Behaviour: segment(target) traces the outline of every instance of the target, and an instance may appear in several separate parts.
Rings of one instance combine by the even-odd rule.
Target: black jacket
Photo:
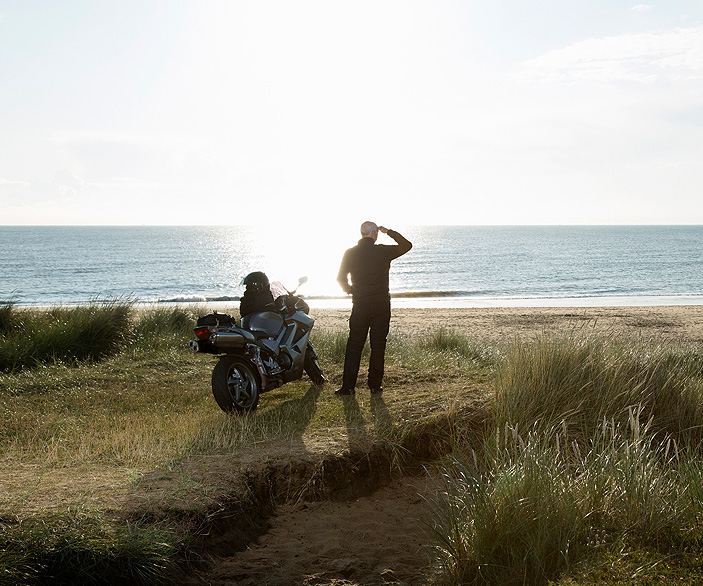
[[[273,309],[274,305],[274,301],[270,288],[266,287],[255,292],[246,291],[240,300],[240,316],[243,317],[250,314]]]
[[[377,245],[370,236],[362,238],[355,247],[348,249],[344,254],[340,267],[337,279],[343,290],[353,296],[353,301],[389,296],[389,271],[391,261],[406,253],[412,248],[412,244],[400,234],[392,230],[388,230],[387,234],[398,244],[394,245]],[[351,284],[348,280],[351,275]]]

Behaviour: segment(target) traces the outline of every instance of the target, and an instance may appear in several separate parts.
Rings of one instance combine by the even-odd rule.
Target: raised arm
[[[383,233],[387,234],[391,238],[397,243],[397,251],[396,258],[408,252],[412,247],[412,243],[396,231],[379,226],[378,230]]]

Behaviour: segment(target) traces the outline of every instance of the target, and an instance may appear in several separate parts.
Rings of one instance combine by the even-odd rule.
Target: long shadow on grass
[[[270,409],[254,415],[262,421],[261,428],[265,434],[267,430],[275,429],[284,422],[287,430],[283,435],[291,438],[286,443],[291,453],[297,455],[307,453],[308,449],[303,439],[304,434],[315,414],[317,409],[317,403],[323,387],[311,384],[302,396],[290,399],[280,403]],[[268,439],[263,436],[262,440]]]
[[[361,447],[367,445],[369,440],[366,431],[366,424],[358,402],[354,395],[342,396],[346,425],[349,448]]]
[[[142,515],[152,519],[157,518],[193,514],[200,515],[218,502],[226,494],[232,495],[254,481],[250,477],[265,474],[275,460],[292,461],[305,460],[311,455],[304,440],[304,434],[317,409],[317,403],[322,387],[311,384],[304,394],[280,402],[270,408],[244,415],[226,416],[218,412],[213,400],[213,417],[195,433],[189,446],[178,460],[168,462],[148,472],[139,479],[132,494],[128,496],[125,507],[130,517]]]
[[[393,420],[386,404],[382,397],[377,394],[372,394],[370,399],[371,411],[373,415],[374,424],[376,432],[381,436],[388,434],[393,427]]]

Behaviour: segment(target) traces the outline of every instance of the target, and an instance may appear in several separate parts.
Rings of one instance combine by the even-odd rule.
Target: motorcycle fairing
[[[242,318],[242,327],[250,331],[255,334],[260,333],[264,334],[269,337],[277,337],[283,328],[284,324],[283,317],[278,313],[269,311],[250,314]]]

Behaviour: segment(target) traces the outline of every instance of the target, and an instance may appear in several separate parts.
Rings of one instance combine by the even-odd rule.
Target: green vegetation
[[[571,334],[560,338],[543,338],[530,345],[515,344],[510,346],[497,372],[495,404],[498,424],[515,426],[520,430],[536,429],[547,431],[555,425],[567,424],[571,434],[590,439],[606,419],[621,426],[630,422],[630,412],[634,407],[640,411],[640,419],[652,433],[681,442],[699,445],[703,438],[703,407],[700,384],[702,351],[693,349],[674,351],[668,346],[610,340],[591,336]]]
[[[585,449],[575,443],[565,445],[556,430],[553,435],[531,433],[523,438],[509,433],[490,443],[480,461],[470,463],[454,461],[439,480],[432,530],[435,537],[437,569],[444,584],[543,584],[577,568],[590,568],[586,575],[599,571],[599,559],[648,551],[653,564],[675,559],[683,567],[690,566],[685,575],[703,578],[700,567],[703,501],[703,464],[697,454],[677,452],[671,443],[661,444],[632,430],[629,436],[608,429]]]
[[[256,413],[246,417],[228,417],[217,408],[209,388],[214,356],[193,354],[186,346],[197,316],[207,312],[202,307],[137,309],[127,302],[37,311],[7,306],[2,313],[3,325],[0,346],[10,356],[15,345],[23,345],[31,359],[8,361],[0,382],[0,578],[14,584],[65,583],[103,583],[115,577],[145,585],[168,582],[173,571],[190,556],[192,540],[232,513],[209,508],[210,492],[237,503],[237,489],[248,502],[246,469],[241,467],[243,478],[207,473],[212,463],[225,459],[233,471],[254,452],[305,450],[302,436],[330,440],[332,454],[348,445],[344,438],[351,433],[362,448],[381,438],[394,444],[403,441],[404,431],[388,415],[382,420],[365,404],[358,420],[349,421],[339,400],[302,379],[266,395]],[[471,363],[452,355],[430,359],[425,349],[406,338],[391,339],[388,351],[389,374],[400,384],[437,385],[457,377],[457,366]],[[421,389],[397,403],[400,424],[411,424],[442,404],[449,396]],[[333,379],[340,375],[346,334],[337,332],[314,338],[326,374]],[[111,336],[112,343],[81,352],[75,349],[82,335]],[[50,350],[40,353],[30,344],[39,331],[51,339]]]
[[[432,532],[435,542],[437,581],[442,584],[545,584],[551,579],[566,584],[663,584],[679,578],[693,584],[703,581],[701,541],[703,534],[703,466],[701,436],[703,425],[703,371],[692,366],[700,363],[700,354],[693,350],[678,351],[650,345],[628,346],[616,341],[569,335],[562,338],[543,338],[529,344],[512,344],[497,364],[494,403],[496,426],[469,458],[455,459],[441,474],[433,504]],[[629,559],[648,559],[644,566],[629,568]],[[656,580],[648,570],[653,568],[668,569]],[[600,581],[606,568],[612,573],[606,580]]]
[[[323,465],[314,463],[293,471],[294,458],[311,458],[310,439],[321,449],[318,457],[385,444],[398,466],[418,458],[449,458],[435,463],[435,493],[428,498],[434,515],[427,520],[435,559],[430,573],[435,584],[630,585],[703,582],[703,457],[703,351],[662,342],[633,344],[576,333],[490,347],[448,329],[431,332],[418,339],[406,334],[390,336],[387,355],[387,379],[395,392],[384,394],[384,410],[362,400],[352,415],[338,399],[302,379],[264,396],[257,412],[245,417],[229,417],[217,409],[208,387],[214,359],[185,348],[200,308],[137,309],[130,303],[116,302],[35,312],[4,305],[0,315],[0,584],[169,583],[198,549],[198,537],[224,523],[239,508],[266,506],[266,499],[322,489]],[[340,379],[346,332],[315,333],[313,338],[331,387]],[[271,462],[277,457],[292,463],[286,479],[257,488],[249,463]],[[229,476],[215,469],[223,462]]]
[[[0,372],[10,372],[54,361],[69,362],[100,359],[118,352],[124,345],[130,334],[130,305],[125,303],[109,302],[74,308],[55,308],[42,312],[17,312],[10,303],[0,307]]]
[[[495,349],[489,346],[486,346],[468,338],[454,331],[440,328],[425,339],[420,340],[419,347],[430,353],[433,356],[439,355],[467,359],[469,359],[482,366],[489,366],[495,360]]]
[[[45,583],[48,579],[53,584],[137,583],[144,584],[168,584],[177,569],[177,560],[187,548],[170,533],[156,526],[144,527],[128,524],[116,527],[94,512],[86,514],[79,511],[70,511],[62,515],[51,514],[4,526],[0,539],[0,585],[17,586],[24,584]]]
[[[160,523],[114,522],[85,497],[106,480],[99,470],[122,471],[121,477],[128,478],[132,467],[145,470],[179,454],[178,433],[171,429],[172,418],[177,412],[185,423],[194,393],[175,392],[178,376],[193,365],[187,363],[188,354],[178,349],[192,329],[194,314],[179,309],[135,311],[131,304],[114,302],[73,308],[55,308],[45,311],[20,310],[6,304],[0,311],[0,363],[6,374],[0,376],[2,477],[6,480],[18,479],[12,495],[7,488],[0,512],[0,585],[122,583],[155,584],[169,583],[179,561],[187,558],[187,536]],[[75,498],[59,504],[45,477],[65,470],[58,482],[71,485],[84,483],[84,476],[96,475]],[[170,401],[168,412],[159,407]]]

